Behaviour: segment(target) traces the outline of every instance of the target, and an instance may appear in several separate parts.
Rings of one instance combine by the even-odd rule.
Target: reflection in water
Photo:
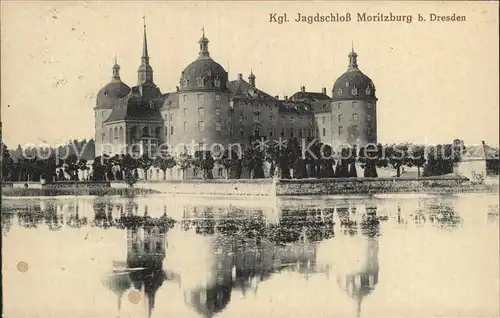
[[[185,304],[201,317],[213,317],[225,311],[236,291],[246,298],[257,294],[262,283],[284,272],[295,272],[307,283],[313,276],[326,280],[333,274],[341,292],[350,297],[357,316],[361,316],[362,304],[368,295],[373,294],[380,280],[379,242],[389,228],[406,229],[412,226],[414,230],[430,228],[443,233],[450,229],[459,230],[464,224],[464,217],[457,212],[453,199],[420,198],[412,206],[403,200],[380,202],[375,200],[355,201],[324,200],[320,209],[318,202],[282,204],[271,208],[251,208],[241,204],[195,203],[185,202],[175,205],[153,200],[143,201],[135,199],[109,198],[98,197],[93,199],[37,200],[4,203],[2,217],[2,230],[5,238],[13,228],[37,229],[43,226],[54,232],[64,229],[94,228],[114,230],[124,233],[122,245],[126,247],[126,257],[114,260],[102,281],[109,291],[116,295],[118,313],[122,312],[122,301],[132,290],[140,294],[146,305],[145,312],[151,318],[158,303],[156,294],[168,282],[178,287]],[[326,260],[319,257],[319,248],[333,242],[341,242],[340,249],[328,248]],[[498,220],[498,205],[492,205],[487,212],[487,220]],[[279,215],[276,220],[268,216],[273,213]]]

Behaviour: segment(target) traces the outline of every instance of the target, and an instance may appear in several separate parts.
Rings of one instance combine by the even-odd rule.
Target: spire
[[[143,23],[144,33],[143,44],[142,63],[143,64],[148,64],[149,62],[148,50],[147,45],[147,38],[146,27],[145,14],[143,17]]]
[[[249,83],[253,89],[254,88],[256,87],[255,81],[256,77],[253,73],[252,68],[249,76],[248,78],[249,82]]]
[[[146,27],[145,14],[143,17],[143,27],[144,31],[143,42],[143,47],[141,59],[141,64],[138,70],[138,85],[142,85],[147,82],[151,83],[155,83],[153,81],[153,72],[152,68],[149,63],[149,57],[147,43],[147,38]]]
[[[358,68],[357,59],[357,54],[354,50],[353,42],[352,41],[352,46],[351,51],[348,55],[349,59],[349,69],[356,69]]]
[[[114,62],[114,64],[112,69],[113,71],[112,80],[120,80],[120,67],[117,62],[117,58],[115,53]]]
[[[202,36],[199,41],[200,46],[199,59],[202,58],[207,58],[211,55],[209,55],[208,46],[209,41],[205,36],[205,30],[203,26],[202,31]]]

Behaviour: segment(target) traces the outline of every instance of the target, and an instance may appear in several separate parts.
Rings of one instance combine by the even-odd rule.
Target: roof
[[[332,108],[331,107],[331,100],[322,100],[324,101],[319,101],[311,103],[312,111],[315,113],[331,112]]]
[[[120,80],[113,80],[100,89],[97,95],[96,100],[96,108],[99,109],[111,108],[115,106],[119,103],[119,100],[127,96],[130,92],[131,88]]]
[[[322,93],[314,92],[306,92],[298,91],[289,98],[295,101],[306,101],[310,102],[325,101],[329,101],[332,99],[327,95]]]
[[[296,102],[288,100],[282,100],[280,101],[279,102],[279,112],[282,113],[291,113],[304,114],[308,114],[312,113],[311,105],[309,103],[301,102]]]
[[[257,99],[272,100],[276,100],[276,98],[265,92],[259,89],[254,87],[248,82],[242,79],[231,81],[228,83],[228,87],[232,94],[231,98],[248,99]]]
[[[332,89],[332,100],[350,100],[354,99],[377,100],[375,94],[375,87],[373,81],[358,68],[357,59],[357,55],[353,50],[349,55],[350,63],[347,71],[340,76],[335,82]]]
[[[163,96],[161,95],[156,87],[134,86],[126,98],[123,98],[121,103],[116,107],[114,108],[109,117],[105,121],[106,123],[116,121],[129,120],[152,121],[162,121],[160,110],[164,103]],[[140,94],[142,89],[142,95]]]
[[[494,159],[498,160],[499,158],[499,150],[485,144],[483,145],[474,145],[466,146],[465,152],[462,157],[464,160],[471,159]]]
[[[224,68],[210,57],[206,56],[198,58],[187,66],[181,74],[180,83],[180,91],[195,91],[212,90],[225,91],[227,83],[228,77],[227,73]],[[199,78],[203,79],[203,86],[199,86]],[[216,84],[217,80],[219,83],[218,87]]]
[[[178,108],[179,107],[179,103],[178,92],[171,92],[169,93],[163,94],[162,96],[164,99],[164,103],[162,109],[162,110]]]

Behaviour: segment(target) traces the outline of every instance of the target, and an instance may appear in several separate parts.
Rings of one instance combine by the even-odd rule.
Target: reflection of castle
[[[379,266],[378,257],[379,249],[378,234],[379,222],[376,213],[376,208],[371,207],[367,207],[366,212],[362,215],[362,220],[359,224],[362,234],[366,236],[367,244],[365,254],[359,256],[362,261],[362,265],[361,270],[337,276],[337,282],[340,288],[356,301],[357,309],[357,317],[361,316],[361,307],[363,299],[373,291],[379,280]],[[348,228],[358,227],[358,224],[351,223],[347,223]],[[352,232],[348,233],[352,235]]]
[[[183,222],[182,228],[187,231],[212,237],[210,248],[214,256],[209,265],[209,270],[204,280],[194,288],[184,291],[184,297],[187,304],[203,317],[212,317],[217,313],[223,311],[230,301],[232,290],[240,290],[244,294],[249,290],[257,291],[259,282],[267,279],[274,273],[284,270],[289,270],[303,273],[307,279],[308,274],[317,272],[321,270],[316,264],[316,242],[333,235],[333,214],[330,210],[324,211],[307,209],[284,211],[277,225],[267,224],[261,214],[235,216],[234,207],[220,213],[214,213],[213,209],[208,207],[186,207]]]
[[[166,252],[165,248],[166,244],[165,236],[168,229],[161,223],[155,225],[143,221],[141,225],[137,222],[128,222],[124,216],[118,220],[126,225],[127,237],[127,257],[126,262],[115,262],[113,273],[106,278],[106,285],[118,296],[118,311],[120,311],[121,305],[121,300],[127,290],[138,292],[146,300],[148,317],[150,318],[155,305],[155,294],[167,278],[166,274],[162,267]]]

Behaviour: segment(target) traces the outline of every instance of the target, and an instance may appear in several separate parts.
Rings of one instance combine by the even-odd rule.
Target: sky
[[[498,2],[267,2],[105,2],[42,2],[2,1],[1,6],[1,93],[2,139],[11,148],[28,143],[57,145],[71,139],[93,138],[95,95],[110,80],[115,53],[121,68],[121,79],[129,85],[136,85],[142,50],[143,13],[146,17],[150,62],[154,71],[155,82],[163,92],[174,91],[183,69],[197,57],[202,26],[210,40],[209,49],[212,57],[228,71],[231,80],[241,73],[247,78],[251,69],[256,76],[257,87],[273,95],[290,96],[304,86],[309,91],[319,91],[325,86],[330,95],[334,81],[347,69],[349,51],[354,43],[360,69],[372,79],[377,89],[378,142],[444,143],[460,137],[467,144],[478,144],[483,140],[492,145],[499,145],[499,70]],[[292,21],[298,13],[307,14],[351,13],[355,21],[356,13],[435,14],[450,15],[454,13],[467,16],[467,22],[364,23],[360,22],[303,24],[296,23],[278,24],[269,22],[269,14],[286,12]]]

